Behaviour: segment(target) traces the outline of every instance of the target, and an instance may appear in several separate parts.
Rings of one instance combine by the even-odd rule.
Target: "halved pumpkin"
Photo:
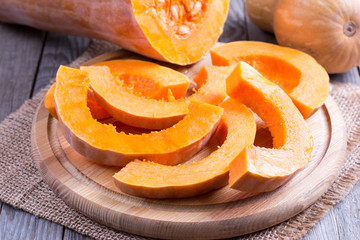
[[[316,111],[325,101],[329,93],[329,76],[323,67],[317,63],[314,58],[307,54],[297,50],[263,42],[241,41],[222,45],[211,50],[212,64],[219,66],[228,66],[236,64],[241,60],[249,64],[261,73],[267,79],[277,84],[288,94],[302,114],[306,118]]]
[[[135,92],[139,92],[144,96],[155,99],[167,99],[168,97],[169,90],[176,99],[183,97],[186,93],[190,82],[188,78],[183,74],[170,68],[164,67],[151,62],[129,59],[123,59],[121,60],[115,60],[102,62],[94,64],[93,66],[108,66],[113,75],[123,81],[125,85],[131,87]]]
[[[223,109],[212,105],[196,101],[192,101],[189,106],[188,115],[179,122],[170,128],[160,131],[147,134],[137,135],[129,135],[123,132],[118,133],[113,125],[108,125],[102,124],[94,119],[91,115],[89,109],[86,105],[87,99],[87,94],[92,76],[86,71],[61,66],[58,71],[56,79],[57,81],[57,86],[55,90],[55,100],[59,122],[63,134],[71,146],[81,154],[96,162],[107,165],[122,166],[135,159],[145,159],[163,164],[175,165],[186,160],[200,150],[207,142],[215,131],[222,115]],[[105,68],[103,67],[89,67],[92,68]]]
[[[92,94],[88,94],[87,102],[87,106],[89,107],[91,114],[95,119],[100,120],[104,119],[109,118],[111,117],[109,113],[97,103],[95,99],[90,95]],[[47,109],[52,116],[57,119],[58,119],[58,114],[57,116],[55,101],[54,96],[56,85],[54,82],[46,94],[44,100],[44,104]]]
[[[245,148],[240,157],[233,162],[230,167],[230,175],[229,182],[231,187],[242,191],[253,192],[264,192],[273,190],[277,188],[287,181],[293,174],[306,165],[310,159],[313,146],[313,140],[308,126],[298,110],[287,95],[280,87],[266,79],[248,64],[241,62],[236,67],[227,80],[227,89],[228,95],[249,107],[264,120],[270,131],[273,138],[273,148],[263,148],[252,145]]]
[[[135,94],[125,86],[122,81],[112,75],[107,66],[92,66],[90,67],[81,67],[82,70],[88,72],[93,95],[97,102],[108,111],[110,115],[122,122],[131,126],[156,130],[170,127],[182,119],[188,112],[188,105],[191,100],[207,102],[215,105],[222,101],[226,96],[225,85],[226,74],[230,73],[229,68],[223,68],[223,70],[211,71],[217,74],[202,80],[202,82],[206,82],[198,91],[188,98],[175,101],[169,101],[150,99],[139,96]],[[212,91],[217,88],[215,92]]]
[[[131,162],[114,175],[114,181],[121,191],[136,196],[151,198],[183,198],[198,195],[223,186],[228,183],[228,177],[229,165],[233,160],[238,158],[243,148],[253,142],[256,130],[256,126],[251,111],[247,109],[244,105],[240,104],[234,100],[230,99],[220,104],[224,111],[221,124],[218,129],[216,135],[223,143],[220,147],[205,158],[198,162],[186,165],[176,166],[167,166],[151,162],[138,160]]]
[[[22,0],[2,0],[0,6],[0,21],[27,25],[49,31],[58,32],[106,40],[127,49],[149,57],[182,65],[193,63],[201,59],[215,43],[222,32],[229,4],[229,0],[112,0],[100,1],[78,0],[59,0],[55,1],[41,0],[26,2]]]

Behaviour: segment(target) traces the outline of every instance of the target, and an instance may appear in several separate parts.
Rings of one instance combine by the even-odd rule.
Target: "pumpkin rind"
[[[329,77],[325,70],[309,55],[294,49],[283,47],[268,43],[248,41],[241,41],[224,44],[211,50],[211,56],[213,64],[219,66],[228,66],[237,64],[239,61],[243,61],[251,65],[269,80],[277,84],[288,94],[305,118],[313,114],[325,101],[329,93]]]
[[[56,86],[56,83],[55,83],[51,85],[51,86],[47,92],[44,99],[44,104],[45,106],[49,112],[54,118],[58,119],[58,117],[56,111],[56,107],[54,98],[54,94]]]
[[[175,7],[180,4],[182,8],[186,1],[164,1],[142,0],[110,0],[100,2],[96,0],[73,0],[69,1],[59,0],[41,0],[26,2],[19,0],[2,0],[0,7],[0,21],[27,25],[45,30],[102,39],[116,44],[122,47],[149,57],[182,65],[193,63],[201,59],[215,43],[222,32],[222,28],[226,18],[229,4],[229,0],[203,0],[198,2],[204,3],[200,9],[201,15],[189,13],[189,21],[177,23],[171,13],[169,4],[173,3]],[[162,1],[165,6],[159,6]],[[188,34],[182,29],[188,29]]]
[[[193,196],[201,194],[223,186],[228,183],[228,173],[230,163],[239,156],[243,148],[253,142],[256,130],[256,126],[251,112],[243,105],[231,99],[230,99],[220,104],[224,111],[221,124],[218,129],[216,135],[221,141],[225,140],[220,147],[205,158],[197,162],[186,165],[176,166],[167,166],[145,161],[133,161],[114,175],[115,184],[124,192],[136,196],[151,198],[181,198]]]
[[[245,6],[247,14],[252,22],[260,28],[264,30],[269,32],[273,32],[273,14],[276,3],[277,0],[246,0],[245,2]]]
[[[230,187],[243,191],[252,192],[262,192],[271,191],[277,188],[283,184],[296,172],[307,164],[310,159],[313,146],[313,140],[309,128],[298,110],[287,95],[280,87],[264,78],[254,69],[246,63],[240,62],[236,67],[232,74],[227,78],[227,91],[230,97],[235,99],[249,107],[264,120],[270,131],[273,138],[273,148],[263,148],[252,145],[245,148],[239,157],[230,165],[230,176],[229,181]]]
[[[277,40],[280,45],[286,46],[298,49],[311,55],[326,69],[328,73],[343,73],[360,64],[360,1],[356,0],[311,0],[307,1],[297,0],[288,1],[284,0],[279,0],[274,11],[274,30]]]
[[[135,159],[145,159],[163,164],[175,165],[186,160],[200,150],[208,141],[216,129],[222,115],[223,109],[215,106],[200,102],[192,101],[189,106],[189,114],[176,124],[170,128],[161,131],[138,135],[125,134],[124,132],[118,133],[113,125],[105,125],[93,119],[86,104],[87,93],[90,84],[91,78],[86,71],[61,66],[58,71],[57,76],[57,86],[55,90],[55,101],[61,129],[63,134],[71,146],[81,154],[96,162],[107,165],[118,166],[123,166]],[[92,67],[95,68],[104,68],[102,67]]]

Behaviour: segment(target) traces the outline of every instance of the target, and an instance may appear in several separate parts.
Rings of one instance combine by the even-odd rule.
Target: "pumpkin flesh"
[[[238,42],[233,42],[211,49],[211,56],[213,64],[217,66],[227,66],[234,65],[241,61],[246,62],[260,72],[267,79],[277,84],[288,94],[304,117],[306,118],[313,114],[325,101],[329,93],[329,77],[325,70],[309,55],[294,49],[287,48],[268,43],[247,41],[242,41]]]
[[[224,108],[224,113],[222,117],[222,121],[215,136],[223,143],[220,147],[205,158],[197,162],[186,165],[176,166],[167,166],[146,161],[133,161],[127,165],[114,175],[114,181],[121,191],[136,196],[151,198],[181,198],[193,196],[201,194],[223,186],[228,183],[228,177],[229,165],[234,159],[238,158],[243,148],[253,142],[256,130],[256,126],[251,112],[244,105],[240,104],[233,100],[229,99],[219,105]]]
[[[223,110],[218,107],[204,103],[195,101],[191,102],[188,109],[189,114],[176,124],[170,128],[161,131],[138,135],[133,135],[122,132],[118,133],[113,125],[109,124],[103,124],[93,119],[87,106],[86,107],[87,92],[90,85],[91,77],[86,71],[61,66],[58,71],[57,76],[57,86],[55,92],[55,101],[60,124],[63,134],[72,147],[81,154],[96,162],[107,165],[118,166],[123,166],[135,159],[145,159],[163,164],[174,165],[186,160],[200,150],[208,141],[216,129],[220,120]]]
[[[277,188],[287,181],[292,175],[307,164],[310,159],[313,146],[313,140],[309,128],[300,113],[291,100],[281,88],[275,84],[267,80],[248,64],[241,62],[236,67],[227,80],[227,91],[230,97],[235,99],[249,107],[260,117],[264,120],[270,131],[273,138],[273,148],[262,148],[251,145],[245,148],[240,157],[233,162],[230,167],[230,177],[229,182],[231,187],[242,191],[253,192],[262,192],[271,191]]]

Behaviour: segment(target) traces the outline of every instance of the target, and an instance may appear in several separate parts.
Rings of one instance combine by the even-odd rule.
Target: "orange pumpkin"
[[[269,32],[273,32],[273,14],[275,6],[277,0],[246,0],[245,2],[245,6],[247,14],[252,22],[260,28],[264,30]]]
[[[286,46],[298,49],[311,55],[326,69],[328,73],[342,73],[360,64],[360,1],[356,0],[307,0],[309,1],[295,0],[290,1],[284,0],[278,0],[274,13],[274,30],[277,40],[280,45]]]

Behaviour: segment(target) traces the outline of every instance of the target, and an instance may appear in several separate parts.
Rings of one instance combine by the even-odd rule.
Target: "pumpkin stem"
[[[351,37],[355,35],[356,33],[357,25],[352,21],[350,20],[346,22],[343,27],[343,31],[346,36]]]

